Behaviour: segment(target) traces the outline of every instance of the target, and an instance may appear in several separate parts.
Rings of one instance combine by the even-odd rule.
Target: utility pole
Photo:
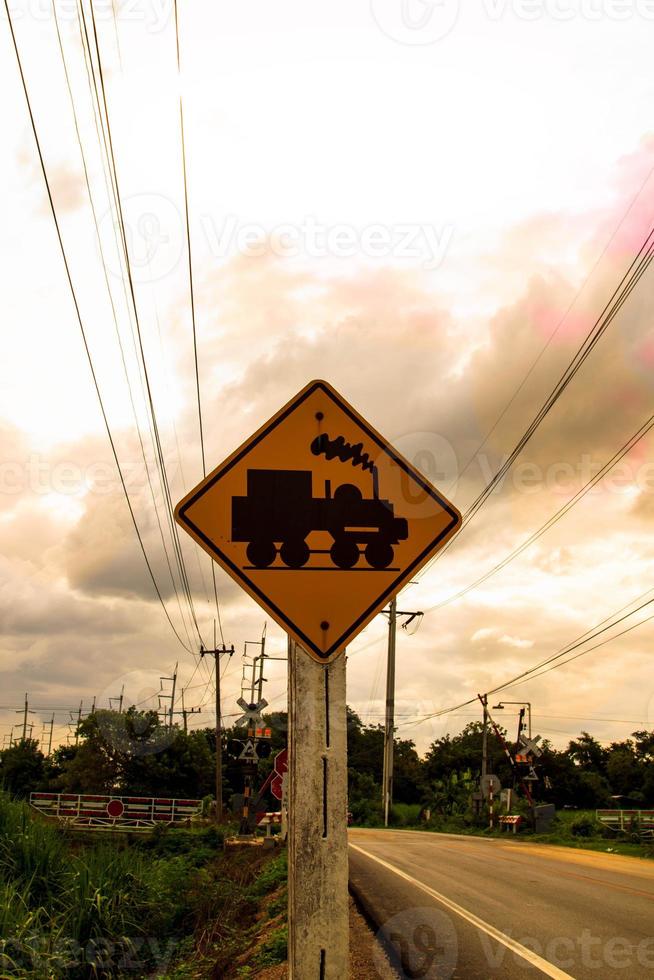
[[[185,689],[182,687],[181,695],[182,707],[182,711],[176,711],[175,714],[182,715],[183,723],[183,730],[185,735],[188,734],[188,715],[201,712],[201,707],[195,707],[188,709],[185,706]]]
[[[173,677],[171,699],[169,722],[169,726],[172,730],[173,722],[175,695],[177,676],[177,665],[176,663]]]
[[[388,611],[383,611],[389,616],[386,691],[385,724],[383,760],[382,793],[382,802],[384,813],[384,826],[388,826],[393,797],[394,749],[394,712],[395,690],[395,662],[397,617],[408,617],[402,625],[405,629],[415,618],[424,616],[421,611],[398,611],[396,599],[394,596],[390,603]]]
[[[481,773],[482,779],[487,775],[488,763],[488,698],[486,694],[482,696],[479,696],[482,703],[483,711],[482,745],[482,756]]]
[[[84,701],[80,701],[80,705],[77,714],[77,722],[75,736],[75,745],[77,746],[79,742],[79,728],[81,721],[83,702]]]
[[[28,693],[25,694],[24,708],[15,710],[15,713],[19,714],[23,714],[22,733],[22,743],[24,744],[27,738],[27,728],[28,730],[27,718],[28,714],[33,714],[34,712],[29,709],[28,700]],[[12,735],[13,733],[13,726],[12,728]]]
[[[27,717],[29,709],[28,706],[28,695],[26,692],[24,703],[23,721],[22,734],[22,742],[24,743],[26,739],[27,729]],[[16,713],[20,713],[21,709],[18,709]]]
[[[389,821],[389,814],[392,801],[393,786],[394,714],[396,632],[397,608],[396,597],[391,600],[389,611],[388,640],[385,722],[382,790],[384,814],[384,824],[387,828]]]
[[[121,694],[117,697],[109,697],[108,702],[109,700],[109,707],[112,711],[112,702],[117,701],[119,702],[119,706],[118,713],[121,714],[122,710],[124,694],[124,684],[121,689]]]
[[[28,704],[28,696],[26,692],[25,696],[24,709],[23,725],[22,738],[23,744],[26,740],[27,726]]]
[[[260,642],[261,646],[261,652],[259,658],[259,668],[258,693],[257,702],[261,701],[263,696],[264,670],[264,660],[266,656],[265,652],[266,630],[266,625],[264,622],[262,637]]]
[[[289,878],[289,980],[341,980],[348,975],[347,820],[347,799],[345,661],[344,652],[329,664],[318,663],[289,637],[288,709],[289,713],[289,829],[288,834]]]
[[[264,623],[261,640],[257,641],[245,641],[244,646],[244,658],[248,658],[247,651],[247,645],[256,645],[261,647],[261,653],[253,658],[252,667],[252,673],[250,685],[250,703],[255,703],[261,700],[262,696],[264,678],[263,673],[264,666],[266,633],[267,623]],[[259,677],[257,681],[257,663],[259,663]],[[245,678],[244,676],[241,687],[241,696],[243,696],[243,682]],[[254,697],[258,687],[258,698]],[[244,665],[244,672],[245,674],[246,665]]]
[[[159,712],[161,708],[160,702],[162,698],[166,699],[170,698],[171,702],[170,709],[165,708],[163,712],[164,728],[167,721],[167,727],[172,728],[175,692],[176,685],[178,664],[176,662],[172,677],[160,677],[160,681],[161,689],[163,689],[163,681],[172,681],[172,691],[170,695],[158,694]],[[122,699],[121,701],[121,709],[122,707]]]
[[[51,718],[50,725],[49,739],[48,748],[48,758],[51,754],[52,748],[53,733],[55,714],[53,713]]]
[[[234,652],[234,646],[228,647],[224,645],[220,648],[214,647],[213,651],[201,648],[200,653],[201,659],[206,655],[214,656],[215,662],[215,709],[216,713],[215,736],[215,788],[216,810],[216,820],[221,823],[223,815],[222,772],[222,732],[221,709],[220,680],[220,655],[226,653],[232,656]]]

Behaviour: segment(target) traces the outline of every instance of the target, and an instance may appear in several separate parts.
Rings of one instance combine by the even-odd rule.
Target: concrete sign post
[[[316,663],[293,639],[289,639],[289,724],[290,740],[289,763],[290,787],[288,823],[289,890],[289,980],[342,980],[348,976],[349,932],[347,834],[347,804],[345,656],[327,665]]]

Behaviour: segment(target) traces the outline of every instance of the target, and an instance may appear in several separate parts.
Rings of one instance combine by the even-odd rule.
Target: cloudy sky
[[[654,221],[654,135],[651,118],[654,6],[646,0],[486,0],[465,5],[397,0],[311,5],[295,1],[180,5],[181,80],[177,68],[171,0],[120,0],[96,3],[96,18],[118,179],[146,361],[174,503],[201,478],[185,234],[178,99],[183,96],[200,373],[207,462],[211,469],[310,379],[324,376],[464,511],[519,439],[632,262]],[[125,693],[130,703],[147,698],[178,663],[188,705],[206,705],[192,724],[210,723],[211,690],[205,670],[176,640],[153,591],[118,480],[54,231],[5,14],[0,28],[3,356],[0,362],[0,685],[0,734],[7,737],[28,690],[35,736],[55,710],[55,738],[65,738],[68,710]],[[398,723],[420,748],[479,714],[473,707],[421,721],[537,664],[652,587],[654,496],[652,440],[645,437],[598,487],[511,564],[455,602],[439,605],[491,568],[563,505],[653,414],[652,272],[643,276],[620,313],[496,492],[443,557],[401,594],[401,608],[428,610],[418,633],[398,635]],[[172,621],[188,646],[189,617],[171,587],[157,516],[170,551],[165,509],[154,469],[155,512],[138,439],[153,462],[148,415],[75,5],[58,1],[58,22],[75,112],[71,106],[52,7],[46,0],[15,0],[10,10],[93,363],[145,546]],[[572,663],[503,693],[508,700],[532,700],[535,728],[559,745],[584,727],[606,741],[654,723],[650,659],[654,628],[647,624]],[[380,616],[348,650],[348,699],[371,724],[383,721],[386,621]],[[239,694],[244,642],[258,640],[266,617],[218,568],[217,581],[225,640],[238,651],[224,670],[224,712],[229,715]],[[214,619],[209,561],[186,537],[182,542],[201,633],[211,641]],[[266,695],[274,707],[285,704],[285,663],[269,664]],[[284,635],[269,621],[267,650],[284,657]],[[84,177],[80,141],[88,171],[93,211]]]

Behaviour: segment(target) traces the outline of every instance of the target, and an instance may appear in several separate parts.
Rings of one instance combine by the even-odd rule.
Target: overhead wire
[[[613,230],[607,242],[570,303],[522,379],[492,425],[465,464],[459,474],[459,478],[465,473],[479,452],[486,444],[511,407],[533,373],[535,369],[548,349],[593,276],[612,243],[633,209],[638,199],[654,173],[654,168],[651,168],[639,188],[635,193],[617,225]]]
[[[176,524],[173,518],[173,507],[167,471],[155,409],[131,269],[114,148],[99,40],[93,2],[90,0],[90,7],[95,56],[94,60],[83,3],[78,1],[78,19],[80,23],[80,34],[85,54],[91,92],[95,95],[94,106],[99,117],[107,167],[109,171],[121,246],[129,291],[126,295],[128,306],[133,313],[133,336],[137,363],[144,388],[144,395],[153,444],[155,462],[157,466],[172,543],[179,576],[188,605],[191,619],[201,645],[204,645],[195,609],[190,581]],[[96,77],[96,63],[99,86]]]
[[[554,663],[580,647],[585,645],[648,606],[654,602],[654,597],[647,599],[630,612],[620,615],[623,611],[650,594],[654,590],[650,588],[617,610],[610,614],[560,649],[554,654],[501,684],[491,688],[484,692],[487,695],[495,694],[540,675],[542,668]],[[654,618],[654,614],[611,636],[606,638],[591,648],[555,666],[562,666],[583,655],[601,647]],[[426,714],[414,720],[411,724],[418,724],[427,720],[449,714],[475,703],[479,700],[476,696],[450,707]]]
[[[563,394],[590,355],[649,267],[654,256],[654,227],[647,235],[634,258],[596,320],[560,377],[505,461],[466,510],[463,516],[461,529],[422,570],[422,575],[456,542],[460,540],[461,533],[477,514],[529,442],[540,425]]]
[[[54,20],[60,56],[73,117],[74,126],[82,163],[85,183],[93,220],[96,240],[98,246],[106,289],[110,304],[115,331],[119,347],[122,365],[128,390],[131,407],[148,484],[166,562],[189,647],[192,643],[182,610],[180,597],[174,577],[164,536],[145,450],[124,351],[113,294],[109,281],[105,251],[99,227],[99,222],[93,194],[91,188],[88,163],[81,135],[79,120],[63,45],[56,0],[53,0]]]
[[[116,220],[112,222],[116,243],[118,258],[123,273],[121,277],[131,326],[135,357],[139,373],[152,444],[154,461],[158,476],[175,559],[181,584],[188,606],[189,620],[193,629],[194,612],[178,540],[170,506],[166,498],[166,473],[159,440],[156,419],[152,412],[153,407],[148,401],[146,386],[149,380],[143,350],[139,353],[140,325],[131,275],[131,267],[124,226],[116,172],[112,164],[110,137],[107,118],[103,114],[103,103],[100,96],[86,18],[82,0],[78,0],[76,7],[81,44],[83,51],[97,134],[103,161],[103,169],[110,205],[113,199],[112,217],[115,213]]]
[[[185,226],[188,263],[188,274],[190,299],[197,407],[203,479],[207,476],[206,466],[198,355],[194,279],[190,228],[188,182],[183,100],[181,81],[181,66],[178,3],[174,0],[174,17],[177,65],[179,88],[179,112],[183,182]],[[217,588],[215,566],[214,560],[209,557],[211,569],[217,621],[222,644],[225,645]]]
[[[634,258],[596,320],[556,384],[507,458],[488,483],[464,513],[461,531],[472,520],[525,447],[538,427],[566,389],[646,272],[654,257],[654,227],[647,235]],[[461,536],[459,530],[422,570],[421,576],[427,572]],[[430,612],[460,597],[483,581],[486,576],[482,576],[465,589],[430,608]],[[531,544],[529,540],[508,556],[506,561],[489,571],[488,577]],[[651,429],[650,420],[632,437],[634,441],[630,448]],[[554,523],[570,509],[568,505],[550,520]],[[375,641],[371,641],[349,654],[360,653]],[[552,524],[547,522],[535,535],[534,540]],[[587,490],[582,488],[582,497]]]
[[[188,649],[178,632],[170,616],[152,569],[129,495],[105,408],[93,362],[80,308],[58,219],[46,166],[19,50],[8,0],[4,1],[12,42],[16,58],[40,165],[45,184],[48,201],[65,270],[67,280],[83,342],[102,416],[121,484],[132,522],[155,592],[173,632],[184,649]]]
[[[169,418],[174,440],[183,492],[187,493],[187,484],[178,432],[174,414],[170,413]],[[152,287],[152,277],[150,282],[156,327],[159,343],[159,348],[162,362],[165,366],[165,356],[163,340],[157,300],[155,291]],[[207,603],[210,603],[209,595],[203,569],[200,560],[200,555],[205,553],[198,547],[194,547],[193,551],[201,581],[203,590]],[[148,269],[150,270],[150,262],[148,258]]]
[[[538,427],[558,400],[590,354],[649,267],[654,256],[654,228],[651,228],[638,252],[572,359],[527,429],[503,464],[463,515],[462,528],[466,526],[475,516],[531,438]],[[422,575],[435,563],[460,536],[456,534],[422,570]],[[484,575],[468,588],[436,605],[430,609],[438,608],[461,596],[484,580]],[[649,423],[645,423],[643,432],[632,437],[638,441],[649,429]],[[370,642],[352,653],[360,653],[375,641]],[[513,555],[507,557],[507,563],[521,551],[522,547]],[[544,526],[535,536],[548,529]],[[489,571],[489,576],[499,569]],[[554,515],[554,523],[560,518]],[[529,547],[530,539],[523,547]]]
[[[100,86],[99,91],[101,95],[101,113],[107,138],[108,156],[113,179],[119,231],[126,262],[125,265],[131,301],[133,307],[140,355],[145,379],[147,396],[155,439],[156,453],[159,463],[165,499],[168,513],[172,516],[173,506],[155,408],[151,382],[148,370],[129,253],[111,125],[103,67],[93,0],[89,0],[94,48]],[[201,645],[203,641],[196,615],[190,584],[176,525],[171,518],[171,526],[173,545],[177,559],[181,581],[188,600],[194,626]],[[79,1],[86,40],[90,51],[90,41],[83,4]],[[94,73],[93,58],[91,60],[92,75]],[[96,83],[95,90],[97,96],[98,90]]]
[[[602,480],[604,476],[636,446],[654,427],[654,413],[640,427],[602,467],[576,492],[574,496],[517,547],[498,563],[484,573],[463,589],[442,600],[425,610],[427,612],[435,611],[463,597],[505,567],[528,548],[560,520],[592,489]]]
[[[607,643],[616,639],[654,619],[654,613],[644,619],[630,626],[601,642],[565,660],[552,664],[545,669],[524,678],[520,678],[497,690],[508,689],[519,685],[528,680],[536,678],[568,664],[586,655],[603,646]],[[496,693],[495,690],[488,693]],[[571,652],[569,649],[566,653]],[[636,609],[634,612],[640,611]],[[575,649],[575,646],[570,649]]]

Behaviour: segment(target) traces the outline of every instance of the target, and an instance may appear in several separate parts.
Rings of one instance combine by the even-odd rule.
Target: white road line
[[[476,927],[537,968],[543,973],[554,980],[575,980],[571,975],[558,968],[537,954],[440,893],[391,864],[373,854],[350,842],[349,846],[412,884]]]

